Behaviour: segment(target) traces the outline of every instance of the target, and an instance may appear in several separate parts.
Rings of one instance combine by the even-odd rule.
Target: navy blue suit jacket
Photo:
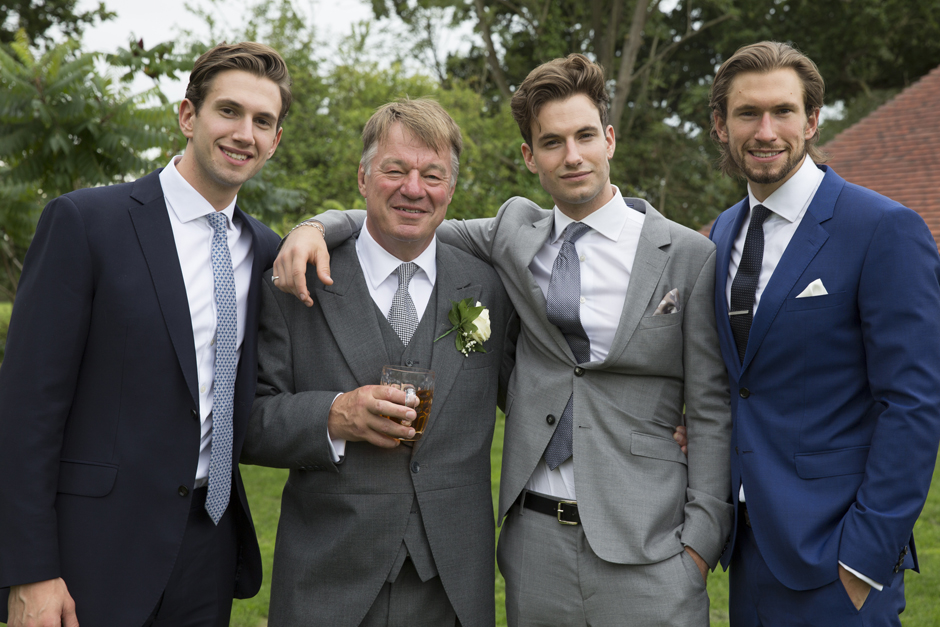
[[[157,171],[135,182],[77,191],[52,200],[44,211],[26,258],[13,311],[0,384],[0,587],[63,577],[75,602],[82,625],[141,625],[154,609],[170,576],[187,522],[200,442],[196,359],[191,319],[182,272]],[[237,376],[234,413],[234,456],[240,453],[254,395],[260,276],[272,263],[279,239],[270,229],[236,209],[235,214],[252,235],[253,265],[244,336]],[[235,466],[232,501],[239,540],[236,597],[254,596],[262,580],[260,555],[241,479]],[[0,621],[7,617],[6,589],[0,597]]]
[[[739,484],[744,483],[750,519],[762,555],[779,582],[796,591],[817,588],[838,578],[838,560],[878,582],[889,585],[896,568],[917,568],[912,531],[928,492],[940,439],[940,260],[935,242],[920,215],[889,199],[848,182],[823,165],[824,179],[761,297],[742,365],[731,330],[725,293],[732,246],[748,211],[748,198],[721,214],[709,235],[717,245],[716,310],[722,353],[729,372],[733,417],[731,461],[734,500],[737,504]],[[815,279],[820,279],[829,294],[802,298],[796,297]],[[733,550],[733,536],[721,560],[726,568]]]

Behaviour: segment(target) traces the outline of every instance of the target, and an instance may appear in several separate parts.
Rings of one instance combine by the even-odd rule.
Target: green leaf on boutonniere
[[[474,305],[472,298],[467,298],[457,302],[452,302],[452,307],[448,315],[448,320],[453,326],[443,334],[434,340],[436,342],[457,330],[455,337],[455,345],[458,351],[463,353],[465,357],[471,352],[486,352],[480,344],[488,338],[489,330],[488,313],[486,319],[486,335],[482,340],[474,339],[473,334],[477,332],[476,321],[487,308],[478,303]]]

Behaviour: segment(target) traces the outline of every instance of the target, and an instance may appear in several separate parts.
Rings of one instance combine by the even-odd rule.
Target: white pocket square
[[[828,293],[821,280],[822,279],[817,279],[811,283],[795,298],[813,297],[818,296],[827,295]]]
[[[661,315],[675,313],[679,312],[680,309],[678,288],[674,288],[666,294],[655,310],[653,315]]]

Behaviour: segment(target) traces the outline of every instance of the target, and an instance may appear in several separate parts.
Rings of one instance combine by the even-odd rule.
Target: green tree
[[[30,48],[22,30],[11,45],[12,55],[0,49],[0,260],[3,270],[0,280],[0,295],[14,297],[23,256],[34,231],[36,221],[44,203],[56,196],[79,188],[130,180],[152,169],[154,162],[165,162],[181,144],[173,107],[165,104],[150,105],[159,95],[156,88],[138,95],[129,95],[126,87],[97,72],[95,65],[101,54],[82,52],[73,39],[57,45],[38,56]]]
[[[43,0],[39,2],[35,0],[0,0],[0,43],[7,44],[14,42],[17,31],[23,30],[31,41],[43,41],[50,44],[55,37],[55,31],[69,38],[79,38],[86,27],[92,25],[96,22],[111,19],[116,15],[108,10],[101,1],[95,9],[81,12],[76,11],[78,0]]]

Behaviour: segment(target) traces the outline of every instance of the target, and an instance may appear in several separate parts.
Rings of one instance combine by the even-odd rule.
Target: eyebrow
[[[404,170],[411,170],[411,165],[405,161],[400,159],[385,159],[380,163],[379,167],[383,169],[387,168],[390,166],[396,166]],[[430,163],[425,169],[425,171],[430,170],[434,170],[439,171],[444,174],[447,174],[447,170],[445,166],[439,163]]]
[[[562,137],[563,135],[562,133],[550,132],[546,132],[546,133],[538,136],[536,140],[540,142],[548,139],[552,139]],[[574,131],[575,134],[579,134],[588,131],[598,132],[598,127],[591,125],[587,125]]]
[[[732,114],[747,111],[760,109],[763,107],[753,104],[744,104],[734,108],[731,112]],[[783,108],[794,109],[794,110],[799,108],[799,103],[793,102],[780,102],[769,107],[771,110]]]
[[[228,107],[237,109],[240,111],[244,111],[245,107],[240,102],[230,99],[223,98],[216,101],[215,104],[216,107]],[[256,114],[257,117],[261,117],[269,121],[275,121],[278,117],[270,112],[261,111]]]

